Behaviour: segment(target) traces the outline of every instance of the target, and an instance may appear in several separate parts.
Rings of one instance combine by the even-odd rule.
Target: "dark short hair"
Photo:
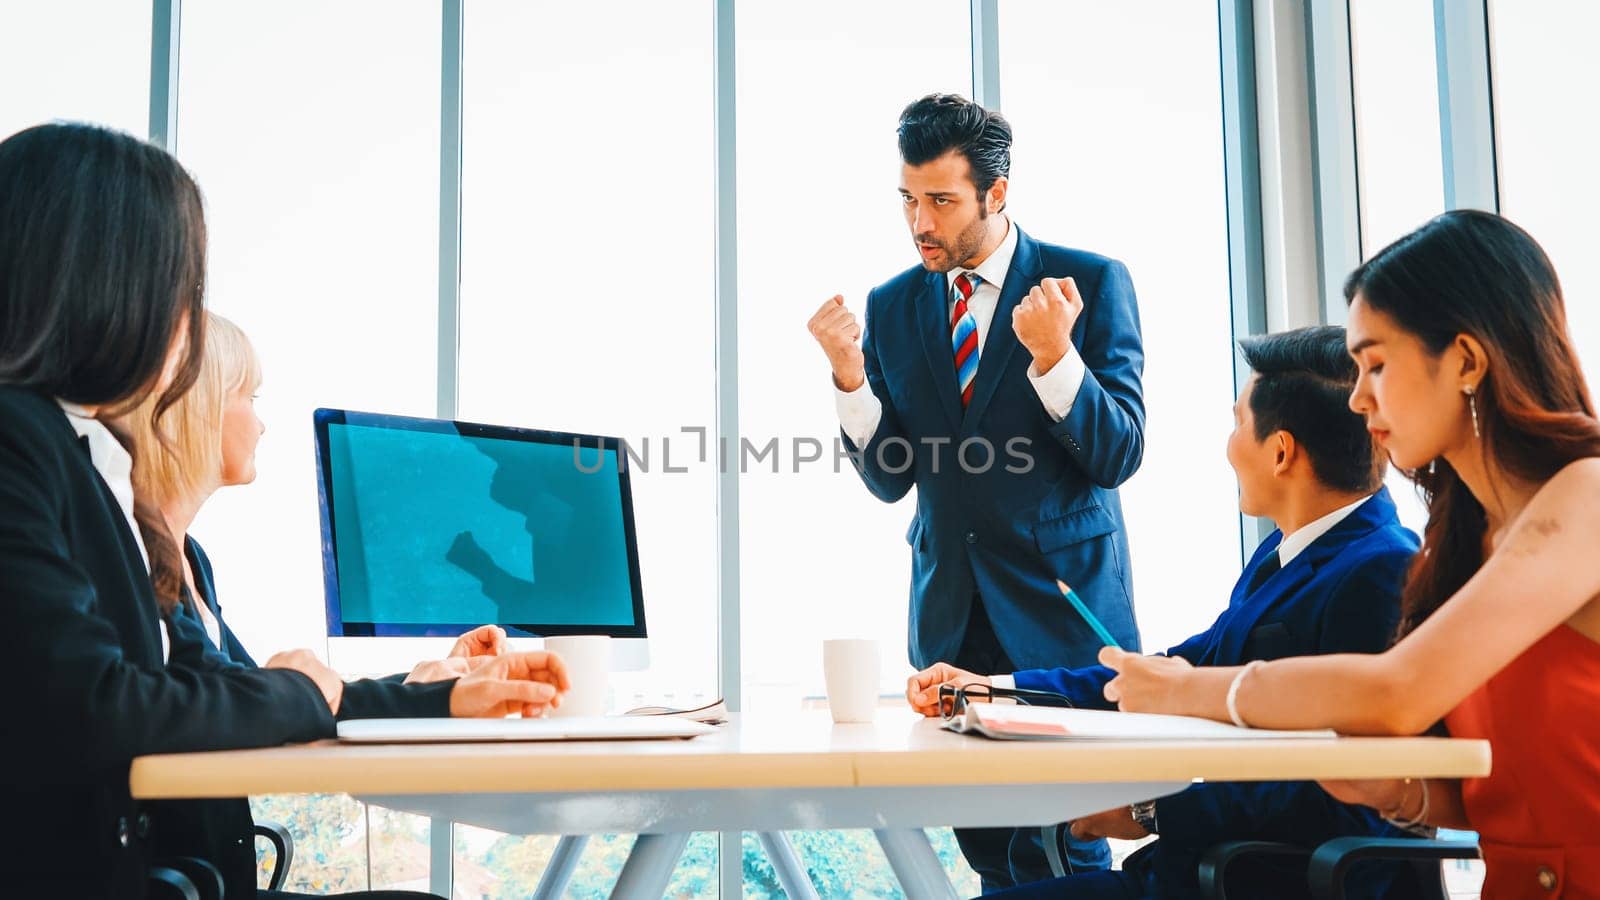
[[[1349,408],[1349,398],[1357,378],[1357,367],[1347,351],[1345,328],[1338,326],[1317,326],[1243,339],[1238,344],[1256,379],[1249,398],[1258,442],[1280,430],[1288,432],[1308,452],[1316,478],[1331,489],[1352,492],[1375,490],[1381,483],[1386,461],[1376,453],[1374,443],[1362,417]]]
[[[1009,176],[1012,130],[1008,121],[998,112],[988,110],[974,102],[955,94],[930,94],[912,102],[901,113],[897,129],[899,148],[904,163],[915,166],[926,164],[952,151],[959,152],[969,163],[973,182],[980,197],[992,187],[998,178]]]
[[[165,151],[126,134],[83,124],[49,124],[26,129],[0,142],[0,383],[25,387],[72,402],[95,406],[132,405],[157,381],[178,328],[187,316],[188,348],[161,403],[163,410],[194,382],[202,350],[205,234],[200,194],[188,173]]]

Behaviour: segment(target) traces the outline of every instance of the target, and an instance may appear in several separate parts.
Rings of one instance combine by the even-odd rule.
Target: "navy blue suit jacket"
[[[916,266],[869,292],[863,348],[868,385],[884,407],[880,425],[864,448],[843,437],[857,470],[874,496],[893,503],[917,487],[917,511],[906,537],[913,550],[909,638],[910,660],[918,668],[957,657],[974,596],[981,597],[997,638],[1010,660],[1020,668],[1092,660],[1102,644],[1057,591],[1056,578],[1070,584],[1124,647],[1137,648],[1127,540],[1117,488],[1139,468],[1143,453],[1142,342],[1133,286],[1125,265],[1105,257],[1035,241],[1019,229],[1017,245],[983,349],[968,410],[961,409],[949,333],[947,277]],[[1070,413],[1059,423],[1050,418],[1026,374],[1032,359],[1011,328],[1012,312],[1028,291],[1046,277],[1073,277],[1086,303],[1071,335],[1087,371]]]
[[[214,572],[208,556],[195,538],[184,536],[184,550],[190,564],[199,597],[191,598],[193,602],[204,602],[217,621],[221,636],[221,646],[216,648],[232,663],[251,668],[258,668],[257,664],[227,624],[223,617],[216,589]],[[203,632],[198,613],[187,606],[180,606],[178,612],[187,617],[192,617]]]
[[[1253,660],[1336,653],[1378,653],[1390,644],[1398,619],[1398,599],[1405,572],[1419,545],[1415,535],[1400,525],[1387,490],[1380,491],[1247,594],[1257,570],[1276,554],[1283,535],[1276,531],[1261,543],[1235,586],[1229,605],[1210,628],[1166,652],[1200,666],[1234,666]],[[1196,854],[1225,840],[1268,839],[1313,846],[1336,836],[1387,833],[1387,826],[1370,810],[1338,803],[1312,782],[1205,783],[1156,802],[1160,839],[1155,846],[1156,872],[1166,870],[1167,892],[1178,889],[1169,879],[1194,879]],[[1059,692],[1084,708],[1115,708],[1104,699],[1103,686],[1116,674],[1103,666],[1018,672],[1015,676],[1017,687]]]

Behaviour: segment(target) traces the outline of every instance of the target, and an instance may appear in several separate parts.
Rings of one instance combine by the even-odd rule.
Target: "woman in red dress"
[[[1349,348],[1360,369],[1351,404],[1398,467],[1411,471],[1430,507],[1423,545],[1404,588],[1400,639],[1385,654],[1289,659],[1235,668],[1194,669],[1182,660],[1104,650],[1101,661],[1120,671],[1105,692],[1125,710],[1192,714],[1268,728],[1330,727],[1352,735],[1418,735],[1443,719],[1452,735],[1490,740],[1494,772],[1484,779],[1339,782],[1326,785],[1338,798],[1375,807],[1399,823],[1477,830],[1487,868],[1483,898],[1600,898],[1600,422],[1572,347],[1559,283],[1547,256],[1530,236],[1504,219],[1481,211],[1444,214],[1384,250],[1355,271],[1347,282]]]

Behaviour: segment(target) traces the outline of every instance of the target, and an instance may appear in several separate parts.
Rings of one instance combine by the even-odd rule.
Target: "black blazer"
[[[253,819],[246,797],[196,801],[165,801],[151,805],[161,810],[160,825],[151,835],[156,859],[189,855],[209,860],[216,865],[223,876],[227,900],[254,897],[256,889],[256,866]],[[207,664],[255,669],[257,665],[222,617],[213,568],[202,546],[191,537],[185,538],[185,548],[193,573],[197,595],[179,608],[168,622],[173,628],[186,630],[194,640],[204,643],[207,656],[216,657]],[[435,687],[402,686],[405,672],[385,679],[348,682],[346,704],[353,693],[363,717],[448,716],[448,690]],[[204,603],[217,619],[222,640],[220,648],[213,644],[193,603]],[[340,718],[348,718],[343,702]],[[431,699],[417,700],[418,694]]]
[[[128,772],[132,758],[141,754],[259,747],[333,736],[335,721],[314,682],[298,672],[227,666],[190,627],[172,626],[169,661],[162,661],[159,612],[143,562],[125,518],[60,407],[51,399],[28,389],[0,385],[0,662],[0,683],[12,685],[5,740],[0,745],[0,883],[20,896],[142,897],[153,832],[163,829],[162,818],[197,804],[140,805],[129,795]],[[340,717],[383,715],[446,715],[451,682],[425,686],[393,686],[381,697],[355,684],[345,691]]]

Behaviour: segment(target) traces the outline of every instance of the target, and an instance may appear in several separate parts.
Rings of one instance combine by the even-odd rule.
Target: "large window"
[[[462,257],[459,407],[462,419],[621,436],[633,447],[632,484],[651,656],[650,670],[615,674],[612,701],[619,710],[644,704],[697,705],[717,696],[716,457],[698,455],[715,430],[711,4],[612,0],[596,3],[471,0],[464,7]],[[524,837],[466,828],[457,832],[457,874],[491,869],[502,879],[493,896],[528,896],[555,846],[554,837]],[[632,838],[610,836],[590,842],[572,888],[575,896],[600,896],[614,882]],[[716,889],[717,843],[713,835],[697,835],[677,871],[674,893],[699,896]]]
[[[1432,0],[1349,0],[1363,256],[1369,256],[1444,210],[1444,203],[1434,17]]]
[[[714,433],[714,191],[710,3],[574,3],[474,0],[465,7],[462,284],[460,415],[478,421],[622,436],[635,448],[632,480],[652,665],[650,673],[616,679],[617,702],[629,706],[669,690],[679,703],[716,692],[716,552],[714,456],[701,461],[698,427]]]
[[[741,597],[747,706],[791,705],[822,692],[821,640],[832,637],[871,637],[880,641],[884,692],[902,693],[909,668],[906,646],[911,555],[904,538],[915,500],[886,506],[870,495],[847,460],[835,462],[834,443],[838,428],[828,363],[805,326],[821,303],[837,293],[862,318],[867,290],[918,262],[900,211],[896,121],[905,104],[936,90],[970,94],[969,5],[961,0],[910,0],[865,4],[831,0],[822,3],[740,5],[738,27],[740,426],[753,451],[741,456]],[[758,456],[775,439],[775,452]]]
[[[256,408],[268,429],[258,452],[258,481],[254,486],[222,490],[207,504],[193,530],[212,556],[230,624],[258,659],[293,646],[323,647],[326,639],[312,435],[312,410],[321,405],[431,416],[435,381],[439,19],[436,3],[365,0],[329,5],[310,0],[258,5],[199,0],[183,4],[178,156],[194,173],[206,198],[209,233],[208,301],[212,309],[233,319],[251,336],[263,361],[265,379]]]
[[[52,0],[48,2],[10,2],[0,13],[0,128],[0,139],[28,126],[56,120],[88,121],[143,136],[148,128],[151,17],[150,4],[115,0]]]
[[[880,643],[883,694],[899,695],[910,670],[906,648],[911,553],[903,539],[915,500],[886,505],[869,495],[847,460],[835,460],[836,417],[828,365],[805,325],[824,300],[839,293],[861,318],[867,290],[918,262],[899,209],[896,121],[905,104],[929,92],[971,93],[969,6],[964,0],[899,0],[866,4],[829,0],[804,4],[742,4],[738,7],[739,277],[740,429],[751,450],[729,460],[741,469],[740,558],[745,708],[795,708],[803,697],[822,695],[821,642],[830,637],[870,637]],[[896,891],[886,861],[868,832],[795,834],[795,841],[823,892]],[[977,891],[976,879],[954,851],[948,830],[934,832],[947,867],[960,872],[967,894]],[[772,881],[747,838],[747,892]]]
[[[1594,148],[1600,145],[1600,123],[1583,101],[1600,81],[1600,60],[1592,46],[1593,35],[1600,32],[1600,6],[1585,0],[1546,0],[1536,3],[1500,1],[1491,5],[1495,110],[1502,212],[1534,235],[1551,257],[1561,278],[1572,333],[1592,387],[1600,376],[1600,306],[1593,299],[1600,291],[1600,257],[1596,256],[1593,211],[1600,203],[1600,170],[1596,166]]]
[[[1429,0],[1349,0],[1362,252],[1367,258],[1445,209],[1433,3]],[[1427,513],[1412,483],[1400,471],[1391,469],[1386,480],[1403,523],[1421,535]]]
[[[440,0],[281,0],[271,3],[182,2],[177,152],[205,193],[210,237],[209,304],[251,334],[265,366],[258,484],[220,492],[193,528],[212,555],[230,624],[259,659],[291,646],[326,646],[310,412],[321,405],[431,417],[441,382],[456,384],[461,419],[614,435],[629,441],[652,664],[614,677],[613,706],[704,701],[718,692],[718,466],[741,472],[739,565],[745,708],[789,710],[822,695],[821,640],[844,635],[878,639],[886,699],[903,690],[911,557],[903,537],[915,500],[880,504],[834,450],[837,423],[826,361],[805,330],[807,317],[836,292],[861,316],[867,290],[918,262],[899,209],[895,120],[906,103],[929,92],[972,93],[970,3],[964,0],[739,4],[737,21],[738,371],[716,371],[713,0],[464,0],[459,352],[453,371],[438,364],[440,213],[442,34]],[[1148,421],[1143,468],[1123,491],[1145,647],[1158,651],[1209,624],[1224,604],[1240,567],[1235,482],[1223,456],[1234,389],[1216,4],[1196,1],[1006,0],[999,8],[1002,109],[1016,128],[1010,213],[1033,237],[1115,256],[1131,268],[1143,315]],[[1506,207],[1551,248],[1573,297],[1600,286],[1577,211],[1600,199],[1582,148],[1595,144],[1595,126],[1555,104],[1564,86],[1600,80],[1578,41],[1596,22],[1586,3],[1495,10]],[[1370,252],[1442,207],[1430,3],[1352,0],[1364,246]],[[0,16],[0,84],[29,86],[0,96],[0,136],[45,119],[88,119],[143,135],[149,118],[150,4],[103,0],[10,4]],[[310,890],[428,886],[428,821],[327,796],[256,798],[263,815],[288,820],[303,842],[290,886]],[[542,873],[556,840],[460,827],[453,832],[457,895],[526,896]],[[895,895],[898,887],[869,831],[795,834],[820,892]],[[631,836],[593,838],[570,892],[598,896],[613,884]],[[717,840],[696,834],[671,891],[701,896],[716,890]],[[713,443],[717,390],[738,390],[740,427],[723,457]],[[751,897],[779,890],[753,835],[744,836],[743,868]],[[1581,347],[1600,346],[1600,314],[1573,307]],[[934,833],[941,859],[977,890],[946,829]]]
[[[1016,129],[1010,203],[1016,223],[1035,238],[1109,255],[1128,264],[1138,294],[1146,359],[1144,386],[1148,419],[1142,468],[1122,492],[1131,550],[1136,611],[1146,651],[1161,650],[1208,626],[1225,605],[1239,570],[1236,483],[1224,455],[1234,393],[1230,353],[1231,329],[1216,5],[1180,0],[1138,4],[1113,4],[1081,0],[1011,0],[1000,14],[1001,87],[1004,111]]]
[[[208,302],[212,309],[237,321],[255,342],[266,376],[256,408],[268,429],[258,452],[258,483],[217,493],[192,529],[211,554],[230,624],[258,660],[288,647],[326,646],[311,421],[312,409],[326,405],[427,416],[433,412],[436,293],[439,16],[435,3],[375,0],[327,5],[310,0],[247,6],[217,0],[183,3],[178,157],[193,171],[206,198],[209,233]],[[426,866],[427,821],[361,806],[342,798],[264,801],[298,827],[298,836],[327,853],[298,855],[291,886],[321,890],[410,885]]]

